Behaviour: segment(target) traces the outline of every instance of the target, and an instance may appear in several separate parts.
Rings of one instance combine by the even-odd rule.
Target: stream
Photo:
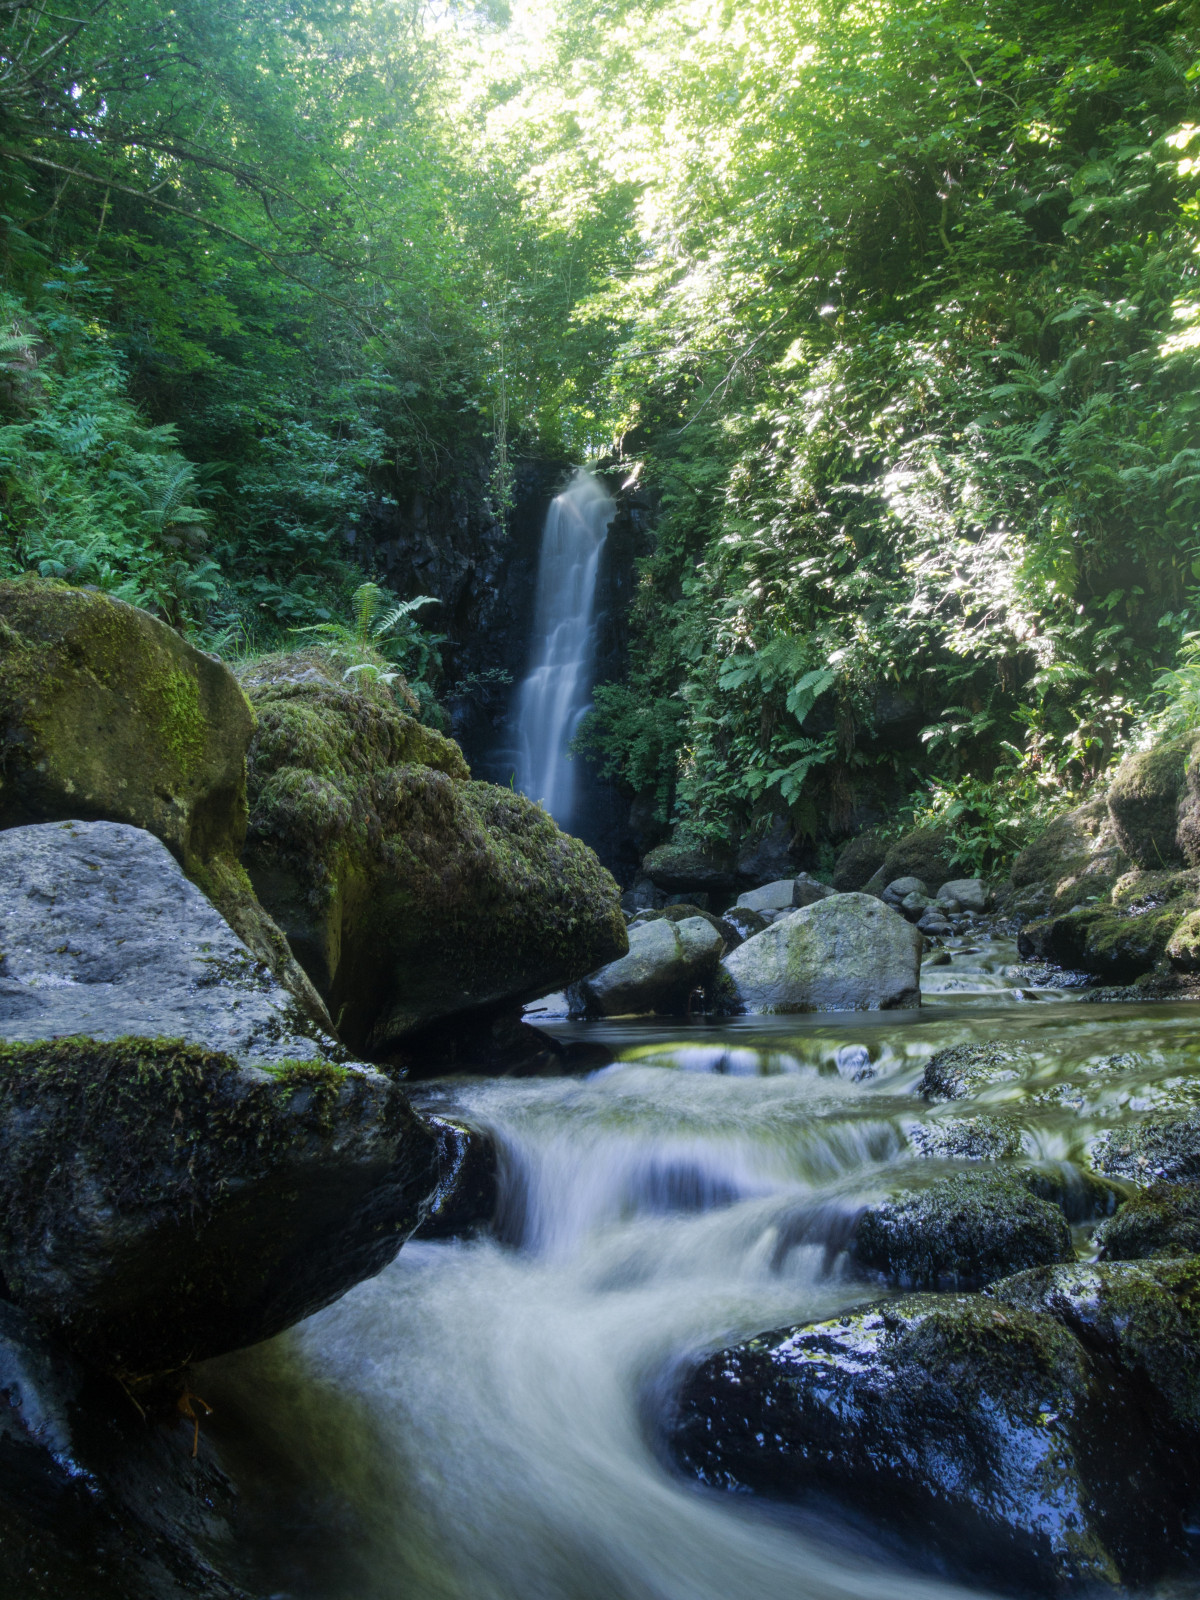
[[[244,1536],[261,1593],[307,1600],[904,1600],[975,1592],[913,1565],[903,1552],[828,1505],[789,1509],[700,1489],[673,1472],[661,1442],[679,1370],[708,1350],[770,1327],[830,1317],[883,1291],[846,1273],[837,1248],[856,1209],[902,1178],[955,1170],[944,1154],[965,1118],[1014,1121],[1026,1159],[1084,1162],[1094,1133],[1159,1106],[1200,1103],[1200,1036],[1189,1004],[1089,1005],[1021,968],[1007,940],[960,941],[923,970],[925,1006],[918,1012],[548,1025],[563,1037],[603,1045],[612,1062],[584,1077],[449,1080],[416,1088],[418,1102],[494,1131],[502,1150],[502,1205],[494,1235],[463,1241],[408,1243],[388,1270],[271,1344],[208,1364],[196,1386],[217,1409],[211,1425],[251,1508]],[[915,1092],[929,1056],[952,1043],[1020,1039],[1033,1062],[1025,1078],[993,1085],[974,1100],[931,1106]]]

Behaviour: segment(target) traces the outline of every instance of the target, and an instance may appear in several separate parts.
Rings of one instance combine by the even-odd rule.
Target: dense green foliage
[[[1094,782],[1165,694],[1168,726],[1192,717],[1196,668],[1177,654],[1200,626],[1200,442],[1197,437],[1200,14],[1192,0],[739,0],[528,0],[507,11],[378,0],[185,0],[167,12],[138,0],[95,0],[74,24],[27,3],[0,14],[0,211],[5,221],[1,561],[128,593],[177,623],[246,647],[314,623],[348,630],[370,519],[486,460],[494,509],[502,515],[514,452],[618,453],[661,501],[657,546],[640,571],[629,681],[602,687],[587,740],[610,770],[694,832],[731,838],[773,809],[824,839],[896,809],[951,819],[965,860],[1003,855],[1028,817]],[[418,629],[403,665],[430,705],[437,647]]]

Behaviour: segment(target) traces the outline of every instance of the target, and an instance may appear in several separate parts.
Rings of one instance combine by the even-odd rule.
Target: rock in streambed
[[[369,1067],[339,1060],[343,1053],[308,1021],[152,836],[133,827],[101,822],[45,824],[0,832],[0,1274],[10,1297],[95,1364],[138,1379],[268,1337],[380,1270],[417,1225],[436,1179],[436,1144],[398,1086]]]
[[[709,1484],[792,1499],[831,1495],[907,1540],[915,1549],[1000,1589],[1039,1593],[1087,1593],[1154,1581],[1183,1557],[1196,1490],[1200,1356],[1195,1313],[1196,1263],[1043,1267],[997,1283],[984,1295],[915,1295],[848,1313],[831,1321],[766,1333],[713,1355],[682,1386],[672,1445],[682,1466]]]
[[[584,978],[575,990],[575,1006],[586,1016],[610,1016],[656,1013],[666,1015],[685,1014],[693,991],[711,984],[724,948],[724,941],[708,919],[697,916],[676,921],[660,918],[629,928],[629,953]]]
[[[723,961],[723,997],[732,1009],[753,1012],[802,1012],[910,1008],[920,1005],[920,961],[923,945],[922,935],[901,915],[867,894],[835,894],[782,917],[730,953]]]

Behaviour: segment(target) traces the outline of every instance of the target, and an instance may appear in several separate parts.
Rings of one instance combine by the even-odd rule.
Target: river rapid
[[[661,1441],[680,1369],[711,1349],[770,1327],[821,1319],[880,1296],[880,1286],[848,1275],[839,1249],[857,1209],[904,1178],[941,1176],[961,1123],[997,1118],[1016,1128],[1025,1159],[1083,1163],[1094,1134],[1160,1106],[1200,1103],[1200,1037],[1193,1005],[1087,1005],[1019,968],[1009,942],[959,943],[924,969],[921,1012],[551,1026],[606,1050],[612,1063],[581,1077],[447,1081],[419,1087],[419,1102],[493,1131],[501,1150],[502,1206],[494,1234],[461,1241],[408,1243],[390,1268],[278,1340],[200,1369],[195,1388],[217,1409],[210,1426],[243,1491],[250,1582],[263,1594],[300,1600],[922,1600],[980,1592],[923,1568],[831,1505],[789,1509],[700,1489],[673,1472]],[[915,1093],[929,1056],[952,1043],[1023,1040],[1033,1071],[970,1100],[932,1107]]]

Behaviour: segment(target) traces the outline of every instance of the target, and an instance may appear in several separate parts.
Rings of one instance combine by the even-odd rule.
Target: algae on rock
[[[347,685],[315,650],[257,661],[242,677],[259,719],[249,758],[251,812],[246,861],[257,894],[283,928],[350,1045],[378,1056],[408,1034],[466,1010],[527,999],[554,990],[624,953],[628,944],[616,884],[583,843],[560,832],[544,810],[510,790],[472,781],[457,745],[401,712],[383,685]]]

